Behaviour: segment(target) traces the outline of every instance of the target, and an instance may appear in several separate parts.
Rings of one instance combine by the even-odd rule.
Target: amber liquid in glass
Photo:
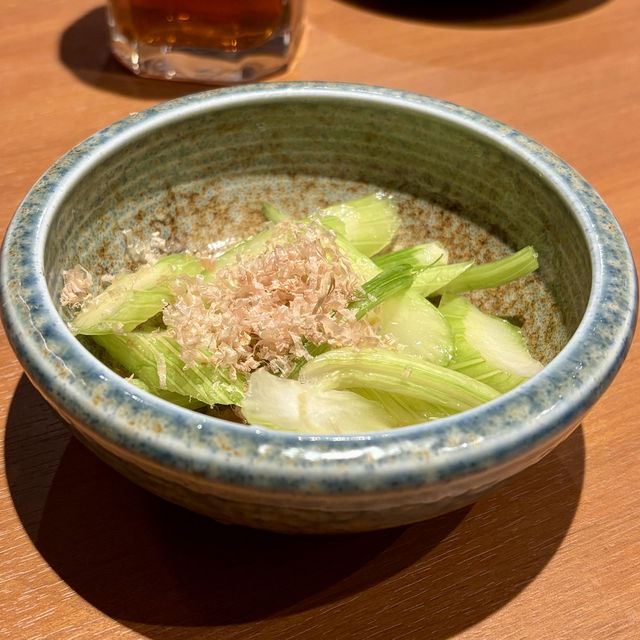
[[[126,39],[154,46],[159,46],[217,49],[229,51],[237,51],[258,46],[267,41],[281,23],[286,3],[281,0],[110,0],[113,17]]]

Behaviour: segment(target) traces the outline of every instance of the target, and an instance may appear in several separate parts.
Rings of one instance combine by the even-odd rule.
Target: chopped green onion
[[[363,295],[349,304],[348,308],[355,311],[356,318],[360,319],[368,312],[376,307],[382,302],[408,289],[414,281],[414,271],[410,264],[399,264],[379,273],[373,278],[362,285]]]

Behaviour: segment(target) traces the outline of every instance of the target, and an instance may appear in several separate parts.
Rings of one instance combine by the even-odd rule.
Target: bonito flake
[[[93,279],[91,275],[85,268],[78,264],[71,269],[62,271],[63,279],[63,288],[60,295],[60,301],[61,305],[73,308],[80,308],[91,296],[91,291],[93,283]]]
[[[219,269],[211,283],[200,277],[179,277],[173,285],[175,300],[163,309],[164,323],[181,347],[181,359],[188,365],[205,362],[247,374],[263,365],[275,372],[287,374],[300,358],[309,358],[304,341],[319,345],[325,343],[335,348],[350,346],[379,346],[383,341],[369,323],[358,319],[348,308],[349,303],[362,294],[361,279],[336,244],[334,234],[316,223],[302,224],[280,223],[276,232],[259,255],[239,252],[236,263]]]

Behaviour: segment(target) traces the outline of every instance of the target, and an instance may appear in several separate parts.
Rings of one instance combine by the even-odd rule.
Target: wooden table
[[[640,355],[637,343],[611,388],[574,433],[552,453],[497,492],[469,508],[422,524],[367,535],[299,538],[225,527],[158,500],[119,477],[68,436],[65,426],[25,378],[3,335],[1,342],[0,409],[4,438],[4,469],[0,482],[0,637],[13,639],[134,638],[363,638],[378,640],[407,638],[574,639],[640,638],[640,434],[638,430]],[[396,13],[383,13],[383,2],[307,0],[306,35],[295,65],[277,79],[351,81],[406,89],[463,104],[512,125],[551,148],[583,174],[610,204],[634,250],[640,249],[640,176],[640,4],[635,0],[558,0],[501,3],[524,7],[507,15],[484,8],[486,16],[434,14],[433,2],[387,2]],[[108,55],[103,8],[93,0],[3,0],[1,54],[2,232],[27,189],[56,158],[89,134],[131,112],[200,89],[194,85],[139,80],[120,68]]]

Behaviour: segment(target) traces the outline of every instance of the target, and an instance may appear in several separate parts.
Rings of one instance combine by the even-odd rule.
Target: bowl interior
[[[445,117],[441,113],[393,104],[325,96],[311,100],[280,95],[181,113],[152,122],[94,163],[66,196],[49,228],[45,251],[45,271],[51,295],[57,302],[62,286],[62,270],[79,263],[97,276],[136,266],[126,252],[124,230],[146,243],[156,231],[174,250],[221,246],[259,229],[263,222],[260,206],[262,199],[301,217],[323,206],[380,189],[395,195],[404,222],[396,246],[434,239],[444,242],[454,260],[492,260],[531,243],[537,249],[541,267],[536,274],[496,290],[474,294],[486,311],[518,319],[533,352],[547,363],[563,348],[583,316],[591,286],[591,265],[585,236],[565,199],[531,163],[469,124]]]

